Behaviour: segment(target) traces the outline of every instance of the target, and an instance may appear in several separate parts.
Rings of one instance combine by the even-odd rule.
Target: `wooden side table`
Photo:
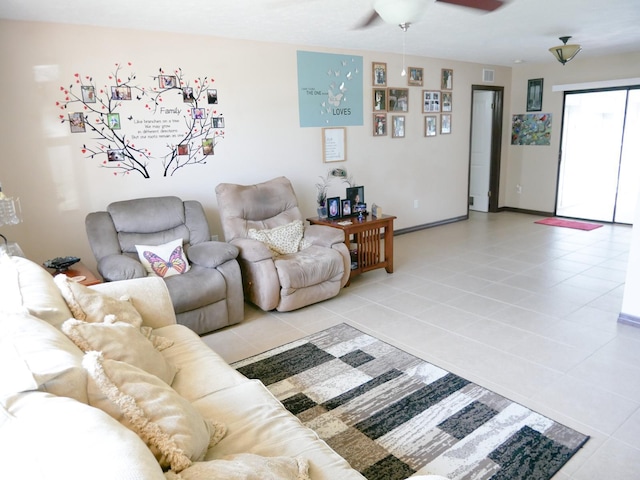
[[[88,286],[97,284],[102,283],[102,280],[97,277],[92,271],[81,262],[77,262],[68,268],[64,273],[67,277],[71,278],[78,277],[85,277],[85,279],[78,282],[83,285]],[[53,275],[56,272],[52,269],[48,269]]]
[[[383,215],[379,217],[368,215],[360,221],[357,216],[337,219],[321,219],[317,217],[306,218],[310,224],[324,225],[344,230],[345,236],[345,243],[352,255],[352,265],[350,279],[364,272],[384,267],[388,273],[393,273],[393,222],[396,217],[391,215]],[[384,248],[381,247],[384,241]],[[347,224],[344,222],[352,222]]]

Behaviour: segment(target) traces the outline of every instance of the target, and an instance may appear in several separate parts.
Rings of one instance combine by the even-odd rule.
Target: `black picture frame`
[[[352,211],[351,202],[349,199],[342,199],[341,202],[341,216],[344,217],[348,217],[352,215]]]
[[[365,204],[364,193],[364,186],[358,186],[354,187],[346,187],[346,198],[351,201],[351,206],[352,210],[359,204]]]
[[[340,197],[331,197],[327,199],[327,213],[329,219],[335,219],[341,217],[341,212]]]
[[[542,111],[543,89],[543,78],[536,79],[528,79],[527,96],[527,112],[537,112]]]

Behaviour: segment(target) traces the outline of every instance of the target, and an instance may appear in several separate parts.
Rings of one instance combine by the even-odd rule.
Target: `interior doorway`
[[[498,203],[500,162],[502,134],[503,101],[504,87],[477,85],[472,85],[472,103],[469,176],[469,210],[484,212],[498,212]]]
[[[636,135],[640,128],[640,89],[629,88],[565,93],[556,214],[561,216],[608,222],[632,224],[640,186],[640,136]]]

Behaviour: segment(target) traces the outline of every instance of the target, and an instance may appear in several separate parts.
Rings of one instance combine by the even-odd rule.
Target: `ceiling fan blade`
[[[504,2],[500,0],[435,0],[437,1],[446,3],[453,4],[465,7],[473,8],[485,11],[493,11],[502,6]]]
[[[366,28],[371,26],[381,21],[381,19],[377,11],[373,10],[372,9],[372,13],[359,24],[358,24],[356,28],[359,29]]]

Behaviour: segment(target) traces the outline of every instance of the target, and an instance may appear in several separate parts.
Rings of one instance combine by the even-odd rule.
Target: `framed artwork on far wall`
[[[387,67],[386,63],[378,62],[372,62],[372,86],[387,86]]]
[[[382,112],[386,111],[387,105],[387,92],[386,88],[373,88],[373,110]]]
[[[403,115],[396,116],[392,116],[392,138],[405,138],[405,121],[406,117]]]
[[[387,117],[386,113],[378,113],[373,115],[373,136],[383,136],[387,135]]]
[[[408,112],[408,108],[409,102],[408,98],[409,94],[409,89],[405,88],[388,88],[388,111],[391,112],[393,111],[398,112]]]
[[[435,115],[428,115],[426,116],[425,117],[425,137],[436,136],[437,132],[437,116]]]
[[[407,75],[408,85],[413,86],[423,86],[423,68],[413,67],[409,67],[409,75]]]
[[[423,90],[423,113],[433,113],[441,111],[441,91],[433,91]]]
[[[450,114],[441,114],[441,124],[440,133],[443,134],[450,134],[451,132],[451,119],[452,115]]]
[[[451,69],[442,69],[441,72],[441,90],[452,90],[453,86],[453,70]]]
[[[532,79],[528,80],[527,97],[527,112],[538,111],[542,111],[543,85],[543,81],[542,77],[537,79]]]
[[[443,91],[441,97],[442,102],[441,106],[442,108],[442,112],[451,112],[452,110],[452,92],[449,92]]]

